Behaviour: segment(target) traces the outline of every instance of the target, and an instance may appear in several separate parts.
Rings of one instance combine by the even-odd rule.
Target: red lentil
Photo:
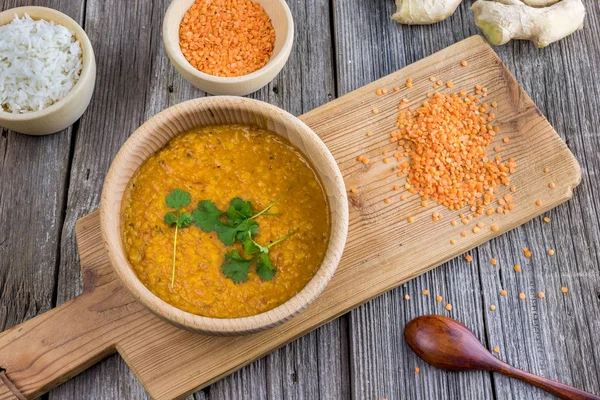
[[[276,33],[269,17],[259,2],[248,0],[213,0],[209,3],[202,0],[196,0],[184,16],[179,28],[180,46],[183,54],[190,64],[195,68],[210,75],[230,77],[246,75],[255,71],[266,65],[273,53]]]

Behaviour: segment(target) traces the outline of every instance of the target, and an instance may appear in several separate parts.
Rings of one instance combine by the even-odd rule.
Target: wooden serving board
[[[159,319],[142,307],[120,283],[109,264],[100,235],[98,212],[82,218],[76,227],[84,284],[84,294],[48,312],[0,334],[0,366],[19,392],[29,398],[38,396],[110,354],[118,351],[153,398],[166,399],[181,397],[213,382],[369,300],[520,224],[569,199],[573,189],[580,181],[580,168],[570,151],[491,48],[480,36],[474,36],[306,114],[300,117],[324,140],[338,162],[348,188],[357,187],[357,193],[350,193],[350,222],[348,240],[340,266],[323,294],[303,313],[280,326],[261,333],[237,337],[204,336],[179,329]],[[501,131],[493,145],[500,145],[502,158],[515,157],[519,165],[512,182],[519,188],[514,196],[517,207],[507,215],[495,214],[479,218],[486,226],[477,234],[471,233],[472,226],[451,226],[450,221],[457,215],[433,203],[424,209],[416,195],[400,201],[401,191],[393,192],[392,185],[405,183],[392,169],[396,165],[382,163],[382,150],[394,150],[388,136],[397,118],[397,104],[406,96],[413,107],[420,104],[431,89],[430,75],[455,82],[455,91],[473,88],[478,82],[488,87],[490,95],[486,100],[498,102],[497,116]],[[0,380],[0,400],[17,398],[13,391]],[[358,154],[367,155],[372,161],[366,166],[355,162]],[[432,222],[431,213],[436,210],[444,216],[439,223]],[[390,92],[382,96],[375,96],[376,88],[387,88]],[[408,77],[414,78],[410,90],[403,85]],[[498,225],[501,231],[493,233],[488,227]],[[461,60],[468,60],[469,67],[460,67]],[[511,138],[508,144],[500,142],[505,135]],[[415,216],[415,223],[406,223],[409,216]],[[459,235],[464,229],[470,233],[466,238]],[[386,197],[392,197],[391,205],[383,203]],[[549,181],[556,183],[556,190],[548,187]],[[371,131],[375,134],[367,138],[366,131]],[[401,86],[399,93],[390,89]],[[500,196],[509,191],[503,187]],[[543,206],[534,204],[539,198]]]

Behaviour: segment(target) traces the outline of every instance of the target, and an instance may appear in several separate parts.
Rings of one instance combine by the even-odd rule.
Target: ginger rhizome
[[[577,30],[582,28],[585,15],[585,9],[581,0],[564,0],[546,7],[538,8],[526,5],[524,1],[516,0],[500,0],[496,1],[478,0],[471,6],[475,16],[475,22],[485,35],[490,43],[496,45],[504,44],[513,39],[531,40],[539,47],[544,47],[571,34]],[[545,0],[525,0],[529,4],[543,4]]]
[[[452,15],[462,0],[396,0],[397,11],[392,15],[392,19],[402,24],[415,25],[419,25],[430,24],[441,21]]]

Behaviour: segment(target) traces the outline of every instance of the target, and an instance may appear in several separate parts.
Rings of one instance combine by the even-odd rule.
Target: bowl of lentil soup
[[[345,243],[348,224],[348,206],[345,187],[338,166],[325,145],[311,129],[292,115],[274,106],[251,99],[223,96],[197,99],[171,107],[144,123],[123,146],[112,163],[103,188],[100,210],[101,230],[112,266],[124,284],[140,302],[161,318],[186,329],[208,334],[245,334],[276,326],[302,311],[320,294],[337,268]]]
[[[205,0],[174,0],[168,8],[163,23],[163,40],[167,54],[177,71],[190,83],[203,91],[217,95],[244,95],[254,92],[272,81],[286,63],[292,48],[294,35],[294,24],[289,8],[284,0],[216,0],[209,2]]]

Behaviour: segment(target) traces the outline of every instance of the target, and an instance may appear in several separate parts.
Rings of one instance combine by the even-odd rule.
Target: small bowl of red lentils
[[[271,82],[287,62],[293,44],[294,28],[292,16],[285,0],[174,0],[168,8],[163,24],[163,39],[168,56],[179,73],[190,83],[203,91],[217,95],[244,95],[254,92]]]

